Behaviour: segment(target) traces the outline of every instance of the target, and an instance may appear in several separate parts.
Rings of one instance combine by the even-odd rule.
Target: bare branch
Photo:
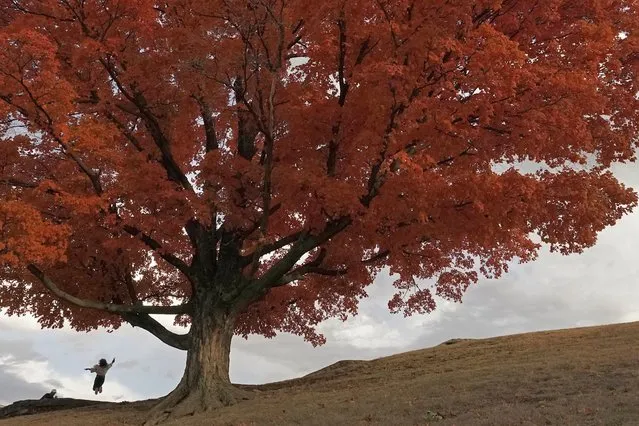
[[[121,317],[130,324],[135,327],[139,327],[149,332],[166,344],[177,349],[184,350],[188,350],[191,345],[190,334],[179,334],[171,332],[156,320],[147,314],[139,313],[120,313]]]
[[[191,306],[189,303],[180,305],[170,306],[127,305],[107,303],[82,299],[69,294],[57,287],[53,281],[39,268],[35,264],[31,264],[26,267],[34,276],[38,278],[47,289],[57,297],[75,306],[84,308],[104,311],[119,314],[123,313],[142,314],[162,314],[173,315],[186,314],[190,312]]]

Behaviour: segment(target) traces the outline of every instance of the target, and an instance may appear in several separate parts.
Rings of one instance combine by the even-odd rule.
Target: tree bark
[[[199,413],[224,406],[231,405],[243,399],[248,399],[249,393],[233,386],[230,381],[229,370],[230,348],[235,326],[235,316],[211,303],[199,303],[194,306],[190,335],[190,347],[187,353],[186,367],[182,378],[177,387],[156,406],[152,409],[145,425],[156,425],[165,421]]]

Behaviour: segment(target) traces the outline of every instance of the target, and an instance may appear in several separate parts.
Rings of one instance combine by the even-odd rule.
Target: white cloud
[[[40,326],[35,318],[29,315],[21,316],[6,316],[1,309],[0,312],[0,330],[28,331],[36,331],[41,330],[41,326]]]
[[[40,361],[32,360],[20,361],[11,356],[4,356],[0,361],[0,367],[4,367],[4,370],[20,379],[26,383],[30,384],[51,385],[46,388],[56,388],[59,397],[82,398],[87,398],[88,391],[90,391],[93,383],[94,375],[87,372],[83,375],[79,375],[76,377],[70,377],[59,373],[52,367],[48,361]],[[136,400],[143,397],[117,381],[111,379],[108,373],[106,380],[103,393],[96,397],[96,399],[114,400],[122,398],[125,400]],[[34,395],[29,399],[37,399],[42,395]]]
[[[336,320],[332,320],[326,323],[321,327],[321,331],[330,335],[332,339],[339,343],[346,343],[358,349],[377,349],[381,348],[403,346],[406,342],[406,338],[401,335],[400,331],[390,326],[382,321],[378,321],[367,315],[360,314],[353,318],[345,325],[342,321]]]

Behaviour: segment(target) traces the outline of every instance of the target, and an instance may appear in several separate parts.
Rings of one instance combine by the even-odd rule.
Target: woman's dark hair
[[[99,361],[99,365],[102,367],[106,367],[107,366],[107,362],[106,359],[100,359]]]

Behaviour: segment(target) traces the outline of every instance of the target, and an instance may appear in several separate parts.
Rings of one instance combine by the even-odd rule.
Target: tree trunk
[[[215,310],[207,303],[195,305],[190,332],[191,340],[191,346],[187,353],[186,367],[182,378],[177,387],[156,406],[152,409],[149,418],[144,425],[156,425],[170,419],[174,419],[225,406],[231,405],[243,399],[248,399],[249,393],[234,387],[231,383],[229,377],[229,368],[230,348],[234,330],[234,317],[219,309]]]

